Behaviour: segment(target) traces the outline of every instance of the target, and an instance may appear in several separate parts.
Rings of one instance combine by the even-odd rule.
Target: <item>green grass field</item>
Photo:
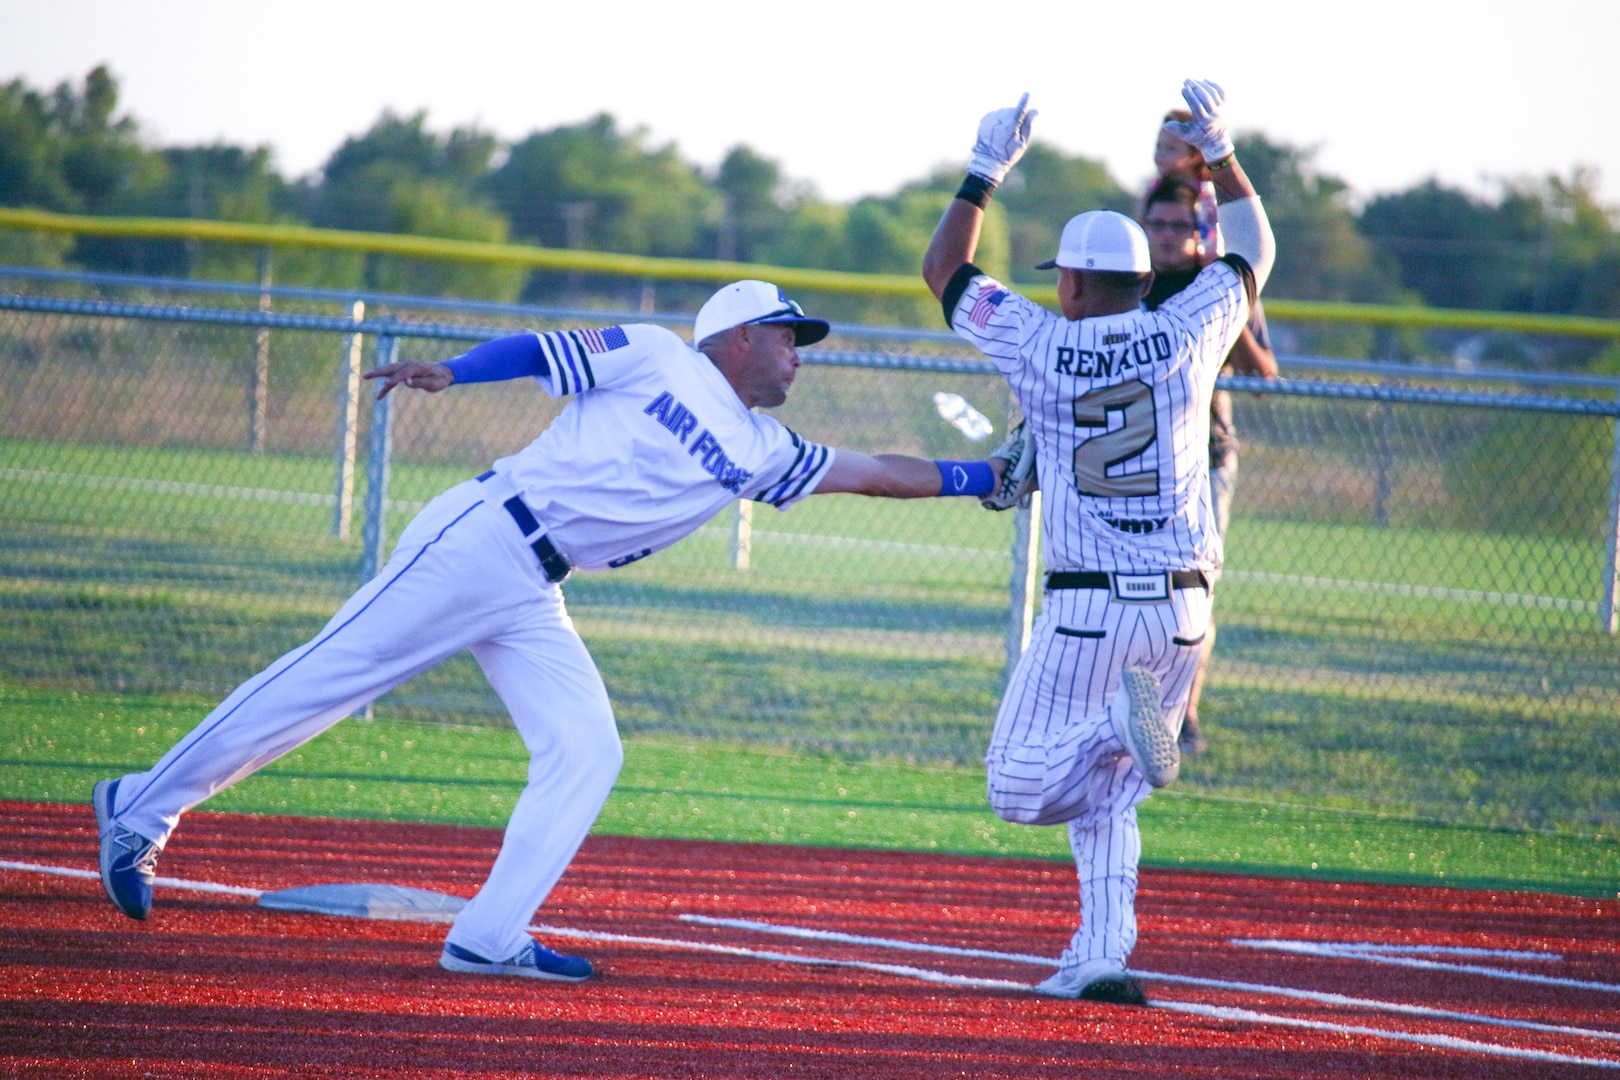
[[[600,833],[1069,859],[1064,829],[1011,826],[989,814],[980,769],[837,756],[670,737],[628,737],[625,769],[595,828]],[[1172,787],[1156,794],[1140,809],[1146,864],[1262,873],[1297,877],[1504,888],[1620,897],[1620,843],[1611,835],[1581,837],[1451,826],[1270,798],[1243,799]],[[526,756],[516,733],[507,729],[351,719],[205,804],[212,810],[502,826],[524,781]],[[146,768],[207,712],[210,701],[185,695],[139,696],[33,690],[0,683],[0,798],[85,803],[97,778]]]
[[[1185,798],[1265,800],[1474,826],[1551,829],[1578,836],[1620,832],[1620,651],[1587,610],[1601,551],[1566,540],[1237,517],[1232,526],[1231,580],[1220,588],[1220,649],[1203,715],[1214,749],[1184,769]],[[1002,684],[1011,519],[952,501],[895,504],[840,495],[811,500],[787,514],[755,508],[752,569],[740,573],[728,564],[729,516],[654,558],[608,575],[578,575],[567,587],[570,609],[600,665],[627,736],[702,740],[803,753],[972,767],[983,751]],[[11,440],[0,444],[0,675],[28,686],[163,695],[185,690],[216,698],[313,632],[355,585],[360,541],[330,536],[331,462],[323,457]],[[388,696],[377,707],[382,719],[501,725],[503,717],[469,657],[459,657]],[[404,462],[393,470],[394,533],[418,504],[473,470]],[[1470,598],[1469,590],[1521,596],[1507,605]]]

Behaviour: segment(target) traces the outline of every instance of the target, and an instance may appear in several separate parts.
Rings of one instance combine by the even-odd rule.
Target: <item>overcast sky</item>
[[[122,105],[159,145],[220,141],[271,146],[280,169],[291,177],[313,172],[344,137],[365,130],[383,110],[427,111],[432,129],[474,122],[508,139],[609,111],[626,127],[646,126],[656,144],[674,140],[687,159],[712,167],[730,146],[745,142],[833,200],[887,192],[943,162],[964,163],[980,114],[1030,91],[1040,112],[1035,134],[1072,152],[1102,159],[1120,181],[1133,185],[1147,176],[1156,122],[1189,74],[1223,82],[1233,124],[1318,150],[1317,162],[1366,196],[1433,177],[1486,193],[1503,180],[1597,166],[1605,202],[1620,202],[1620,61],[1620,1],[1546,0],[1509,9],[1427,0],[1364,0],[1326,5],[1266,0],[1240,4],[1046,2],[908,4],[827,0],[795,4],[608,1],[595,3],[278,0],[251,4],[210,0],[0,0],[0,78],[47,88],[108,62],[122,86]]]

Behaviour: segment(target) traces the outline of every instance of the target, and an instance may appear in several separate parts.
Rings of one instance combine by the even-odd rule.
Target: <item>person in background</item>
[[[1160,176],[1146,196],[1141,220],[1147,234],[1156,281],[1143,303],[1151,311],[1191,283],[1201,269],[1223,253],[1218,224],[1215,195],[1203,157],[1198,150],[1161,125],[1153,157]],[[1210,475],[1217,527],[1224,544],[1238,469],[1238,446],[1230,391],[1218,390],[1213,397],[1210,424]],[[1248,324],[1227,358],[1222,374],[1248,375],[1271,379],[1279,374],[1260,299],[1251,308]],[[1207,750],[1207,740],[1200,728],[1198,708],[1217,632],[1213,618],[1202,644],[1198,669],[1189,695],[1187,712],[1179,737],[1183,752],[1197,754]],[[1182,108],[1166,113],[1165,123],[1190,121],[1192,113]]]

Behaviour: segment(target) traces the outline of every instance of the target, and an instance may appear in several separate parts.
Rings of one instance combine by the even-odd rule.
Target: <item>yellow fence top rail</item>
[[[0,207],[0,227],[94,236],[199,240],[242,245],[365,252],[428,260],[448,260],[605,274],[646,280],[723,282],[744,278],[761,278],[790,289],[898,297],[928,297],[928,289],[919,275],[874,274],[708,260],[644,256],[538,246],[317,228],[299,225],[229,222],[195,219],[70,215],[38,210]],[[1267,314],[1281,320],[1369,324],[1399,327],[1475,329],[1620,339],[1620,319],[1309,301],[1266,298]],[[1020,287],[1020,291],[1035,301],[1055,306],[1055,287]]]

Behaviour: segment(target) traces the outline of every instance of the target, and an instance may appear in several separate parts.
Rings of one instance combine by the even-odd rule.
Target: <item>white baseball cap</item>
[[[1143,273],[1151,269],[1148,241],[1142,228],[1129,217],[1113,211],[1098,210],[1081,213],[1069,220],[1062,231],[1057,257],[1037,265],[1038,269],[1066,268],[1084,271],[1129,272]]]
[[[739,325],[750,324],[792,324],[795,328],[795,343],[799,346],[811,344],[827,336],[831,328],[827,321],[806,316],[799,304],[788,299],[778,286],[761,280],[741,280],[722,287],[703,304],[695,318],[693,342],[696,346],[710,337]]]

